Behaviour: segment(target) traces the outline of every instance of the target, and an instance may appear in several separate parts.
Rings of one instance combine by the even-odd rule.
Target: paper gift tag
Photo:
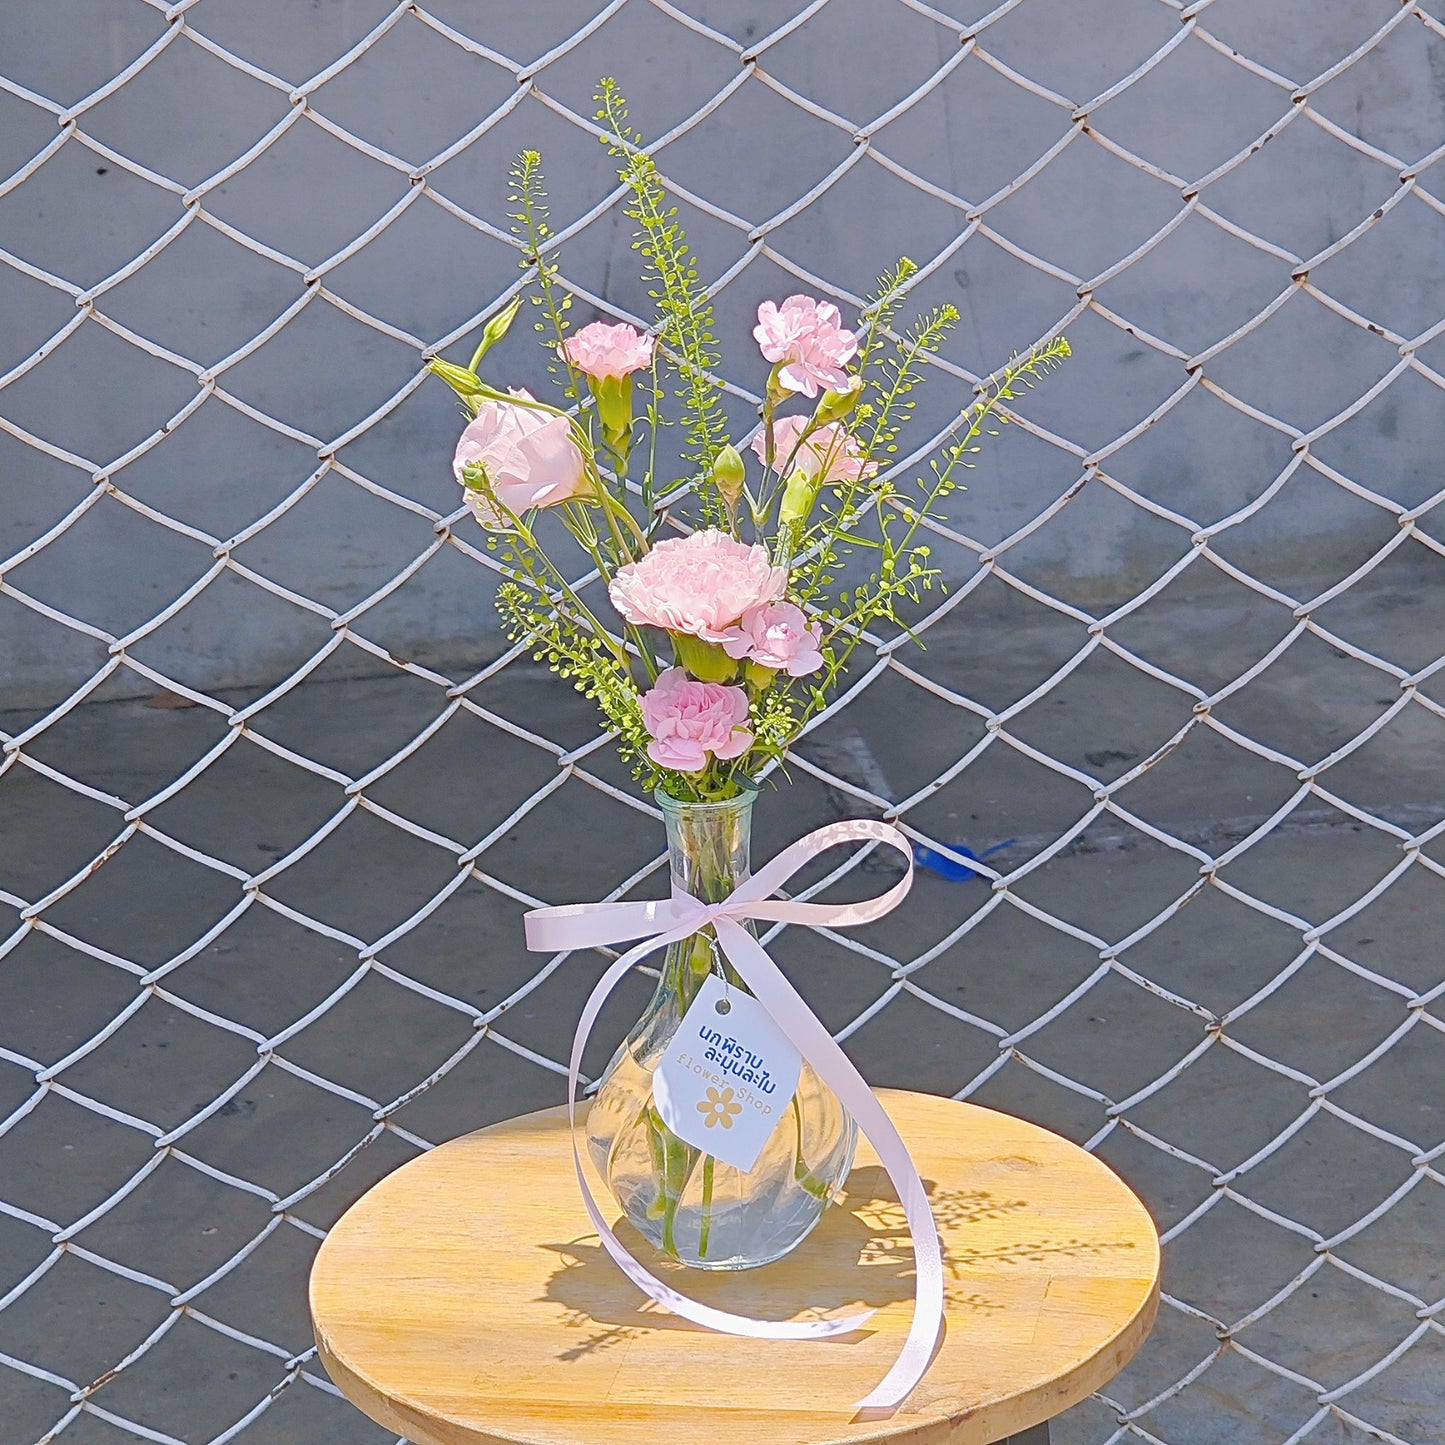
[[[653,1076],[653,1100],[665,1125],[683,1141],[746,1173],[753,1167],[767,1140],[790,1105],[800,1078],[801,1055],[760,1002],[712,973],[702,983]]]

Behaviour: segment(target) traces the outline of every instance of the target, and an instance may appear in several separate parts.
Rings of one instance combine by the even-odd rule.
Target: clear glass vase
[[[730,987],[744,987],[716,950],[711,929],[668,946],[657,988],[650,1003],[610,1063],[585,1121],[590,1156],[632,1225],[664,1254],[694,1268],[724,1270],[751,1268],[778,1259],[798,1245],[814,1227],[850,1170],[857,1138],[854,1120],[805,1060],[793,1104],[786,1109],[753,1168],[744,1172],[679,1139],[662,1122],[653,1101],[652,1076],[695,993],[708,972],[726,972]],[[706,902],[720,901],[748,876],[753,793],[720,802],[685,803],[657,794],[665,818],[672,878],[692,895]]]

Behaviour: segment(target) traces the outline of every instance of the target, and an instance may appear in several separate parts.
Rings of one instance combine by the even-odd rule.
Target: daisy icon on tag
[[[731,1129],[733,1125],[733,1117],[742,1113],[742,1105],[734,1100],[734,1089],[730,1087],[721,1088],[709,1087],[706,1092],[706,1099],[695,1106],[698,1112],[704,1115],[703,1125],[709,1129],[720,1123],[725,1129]]]

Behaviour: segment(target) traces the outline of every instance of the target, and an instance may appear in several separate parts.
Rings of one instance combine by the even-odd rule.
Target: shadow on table
[[[914,1257],[906,1218],[885,1171],[877,1165],[853,1170],[838,1208],[830,1208],[796,1252],[766,1269],[722,1272],[692,1270],[665,1259],[623,1220],[613,1224],[620,1240],[658,1276],[707,1305],[768,1320],[819,1318],[862,1307],[875,1308],[913,1299]],[[697,1330],[697,1326],[654,1305],[631,1286],[592,1234],[570,1241],[542,1246],[559,1256],[558,1268],[548,1281],[543,1298],[563,1308],[565,1325],[584,1333],[557,1357],[566,1361],[609,1348],[651,1329]],[[988,1255],[962,1248],[954,1236],[971,1224],[1028,1209],[1027,1202],[980,1189],[939,1189],[935,1181],[923,1180],[943,1237],[950,1312],[992,1312],[1004,1308],[979,1290],[955,1287],[970,1264],[983,1262]]]

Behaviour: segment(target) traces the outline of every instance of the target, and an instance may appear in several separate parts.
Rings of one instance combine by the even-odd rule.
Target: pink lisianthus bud
[[[474,415],[484,396],[480,379],[473,369],[460,367],[441,358],[432,358],[428,364],[428,369],[445,381],[464,402],[469,412]]]
[[[479,403],[475,419],[465,428],[454,455],[454,475],[466,489],[465,499],[480,523],[491,531],[508,531],[512,525],[501,507],[518,516],[533,508],[548,507],[591,492],[583,457],[573,439],[569,419],[554,412],[486,398]],[[531,401],[527,391],[513,389],[511,395]],[[473,478],[482,478],[480,487],[468,481],[469,468]]]
[[[798,414],[778,418],[773,422],[774,464],[780,470],[786,468],[789,474],[802,471],[809,479],[828,483],[849,481],[870,477],[877,471],[877,463],[864,460],[859,443],[836,423],[820,426],[803,438],[810,420]],[[766,432],[761,430],[752,440],[752,449],[766,465]]]
[[[576,369],[592,379],[620,378],[651,365],[655,340],[625,323],[610,325],[599,321],[588,324],[559,344],[559,351]]]
[[[483,359],[506,335],[520,310],[523,303],[523,296],[515,296],[505,308],[491,319],[484,329],[483,336],[471,360],[470,369],[473,373],[477,372]]]
[[[843,327],[841,314],[835,305],[802,295],[788,297],[780,306],[768,300],[760,304],[753,334],[765,359],[775,364],[777,382],[785,390],[816,398],[820,389],[845,390],[850,382],[846,364],[858,353],[857,335]]]
[[[714,527],[659,543],[637,561],[621,567],[609,585],[609,597],[623,619],[637,625],[648,625],[714,642],[751,607],[780,599],[786,589],[787,570],[770,564],[766,547],[740,543]]]
[[[723,640],[722,647],[731,658],[748,660],[750,664],[772,671],[785,671],[792,677],[808,675],[822,667],[821,632],[817,623],[810,623],[801,609],[793,603],[784,601],[764,605],[749,610]]]
[[[726,761],[740,756],[750,748],[755,738],[747,725],[748,701],[746,692],[740,687],[693,681],[678,667],[660,672],[654,687],[640,697],[644,721],[651,739],[647,749],[649,758],[660,767],[687,772],[699,772],[707,766],[709,755]]]

